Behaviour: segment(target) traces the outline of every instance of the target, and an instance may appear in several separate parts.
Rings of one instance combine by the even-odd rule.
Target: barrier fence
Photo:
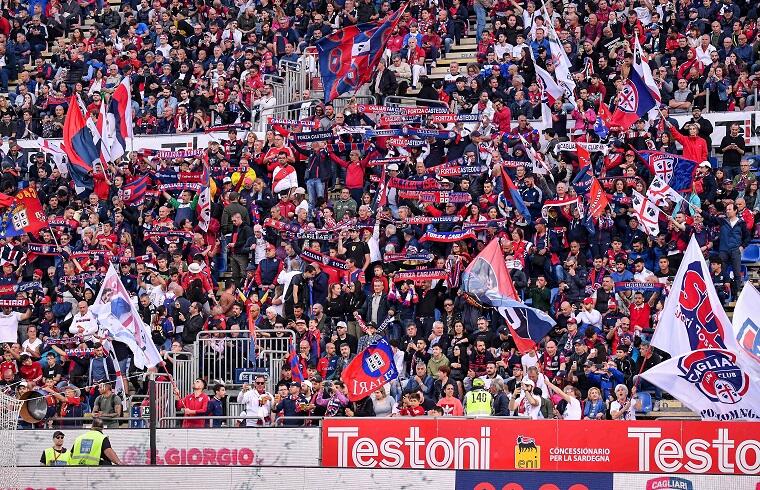
[[[265,467],[253,468],[221,465],[216,467],[144,467],[138,472],[128,467],[32,467],[21,470],[21,488],[62,488],[65,481],[65,488],[84,488],[110,490],[124,488],[156,488],[159,481],[161,486],[176,489],[212,488],[216,489],[275,488],[322,490],[365,488],[421,488],[467,490],[494,490],[499,489],[522,490],[542,489],[579,490],[630,490],[634,489],[661,490],[669,489],[688,490],[756,490],[757,478],[744,476],[689,475],[603,473],[509,472],[491,471],[431,470],[355,469],[280,467]]]
[[[240,428],[158,429],[156,433],[156,463],[164,465],[294,465],[306,467],[425,469],[436,470],[475,470],[473,474],[497,475],[526,470],[538,474],[561,474],[610,472],[651,474],[664,473],[687,477],[691,474],[760,475],[760,446],[758,424],[753,422],[653,421],[573,421],[559,420],[529,421],[491,417],[485,418],[465,417],[319,418],[315,417],[301,418],[296,422],[310,422],[311,426],[281,426],[295,418],[281,418],[272,426]],[[106,432],[116,452],[126,464],[145,465],[149,460],[150,430],[115,430],[106,428]],[[35,465],[42,451],[52,443],[52,430],[18,431],[16,442],[20,465]],[[83,429],[64,429],[67,448]],[[161,417],[162,424],[177,425],[181,417]],[[229,420],[235,417],[225,416],[213,420]]]
[[[217,380],[234,388],[240,387],[243,383],[252,381],[251,377],[261,373],[267,377],[267,388],[270,393],[274,392],[276,383],[280,378],[280,372],[290,344],[295,342],[295,333],[291,331],[267,330],[257,330],[255,345],[251,341],[248,330],[233,330],[224,330],[224,337],[217,337],[214,332],[200,332],[196,341],[193,345],[193,357],[188,367],[191,379],[204,378],[212,386]]]

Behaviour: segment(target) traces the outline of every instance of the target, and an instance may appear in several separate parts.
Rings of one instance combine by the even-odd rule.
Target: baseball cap
[[[392,163],[387,166],[387,170],[392,171],[398,171],[399,169],[399,168],[398,164]]]
[[[589,297],[588,297],[583,300],[583,304],[593,304],[594,302],[593,298]]]
[[[347,323],[344,321],[338,321],[336,325],[337,328],[347,328]]]
[[[710,162],[708,161],[704,161],[699,164],[700,167],[712,168],[712,166]]]
[[[535,387],[535,383],[530,379],[523,379],[521,384],[533,386]]]
[[[567,320],[568,325],[570,323],[577,324],[577,322],[576,318],[572,317]]]
[[[617,301],[613,299],[609,299],[608,302],[608,307],[616,307],[618,306]]]
[[[305,195],[306,193],[305,189],[301,187],[298,187],[292,192],[296,195]]]
[[[484,387],[485,385],[485,383],[483,379],[479,378],[475,378],[472,382],[472,387],[475,388],[480,387]]]
[[[505,335],[509,335],[509,331],[508,327],[504,326],[503,326],[498,329],[498,334]]]

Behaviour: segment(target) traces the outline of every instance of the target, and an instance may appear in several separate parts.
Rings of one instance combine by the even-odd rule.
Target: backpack
[[[541,396],[540,399],[540,409],[542,416],[546,419],[553,419],[554,417],[553,411],[554,407],[550,400]]]

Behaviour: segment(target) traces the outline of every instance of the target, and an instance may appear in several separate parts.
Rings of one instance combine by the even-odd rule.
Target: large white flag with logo
[[[652,345],[675,356],[701,349],[727,349],[733,352],[738,352],[738,346],[734,337],[730,321],[723,308],[716,291],[708,268],[696,239],[692,236],[674,280],[670,293],[666,300],[651,342]]]
[[[734,336],[748,363],[752,363],[753,372],[760,372],[760,310],[754,310],[754,308],[760,306],[760,294],[751,282],[747,281],[744,286],[737,300],[734,311],[733,318],[733,330]]]
[[[133,353],[134,364],[137,368],[154,367],[161,362],[161,358],[149,332],[142,320],[135,306],[131,301],[129,295],[112,263],[111,264],[94,304],[90,309],[98,322],[100,335],[126,344]]]
[[[760,387],[757,381],[752,379],[747,371],[740,363],[737,354],[723,349],[703,349],[673,357],[641,374],[641,378],[663,389],[679,400],[686,406],[698,414],[705,420],[760,420]]]

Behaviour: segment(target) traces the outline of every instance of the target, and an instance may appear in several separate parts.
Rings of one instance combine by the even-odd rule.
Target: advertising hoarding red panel
[[[322,450],[323,466],[336,467],[447,469],[580,471],[733,474],[760,474],[760,424],[748,422],[650,421],[625,422],[605,421],[538,421],[499,419],[394,418],[390,419],[325,419],[322,431]]]

